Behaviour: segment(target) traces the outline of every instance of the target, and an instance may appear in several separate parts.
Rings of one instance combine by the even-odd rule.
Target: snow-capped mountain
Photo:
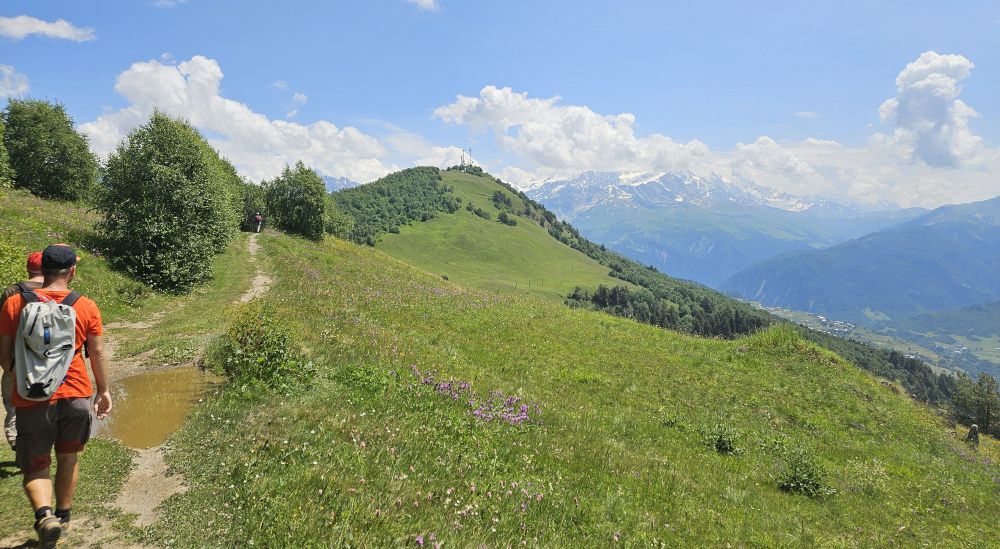
[[[321,176],[326,186],[327,192],[333,192],[344,189],[358,186],[361,184],[345,177]]]
[[[530,197],[544,204],[559,215],[571,220],[580,213],[601,204],[629,204],[640,207],[653,208],[684,204],[707,208],[726,206],[767,207],[794,212],[804,211],[817,206],[831,204],[820,200],[798,197],[749,183],[738,184],[728,181],[719,175],[701,176],[689,171],[661,173],[635,172],[597,172],[589,171],[570,179],[549,180],[526,192]],[[849,208],[838,206],[846,212]]]
[[[527,195],[578,227],[585,236],[645,263],[654,265],[670,275],[715,285],[752,264],[785,252],[829,247],[911,218],[922,211],[893,209],[880,212],[862,212],[851,207],[824,200],[798,197],[746,182],[735,183],[717,175],[703,176],[687,171],[663,173],[615,172],[586,172],[572,178],[552,179],[526,191]]]

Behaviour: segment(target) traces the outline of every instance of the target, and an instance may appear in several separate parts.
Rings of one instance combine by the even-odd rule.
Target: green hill
[[[568,302],[577,307],[608,309],[618,315],[650,321],[659,326],[707,336],[731,337],[765,327],[774,320],[770,315],[696,283],[674,279],[622,255],[586,240],[576,229],[539,204],[478,169],[474,174],[423,167],[400,171],[372,183],[332,194],[335,205],[356,222],[349,236],[355,242],[378,246],[402,259],[431,272],[480,289],[538,295]],[[622,288],[611,302],[604,298],[614,286]]]
[[[229,386],[200,409],[175,440],[171,461],[188,479],[192,489],[169,500],[167,514],[147,535],[176,546],[414,546],[442,541],[445,547],[524,545],[550,547],[609,546],[776,546],[809,545],[864,546],[988,546],[1000,542],[994,523],[998,494],[995,443],[987,439],[977,459],[993,456],[993,464],[978,463],[935,414],[783,327],[735,341],[700,339],[534,297],[467,289],[369,248],[331,239],[322,244],[270,235],[261,240],[279,289],[266,297],[276,318],[295,334],[319,373],[316,381],[275,390]],[[797,481],[828,494],[817,499],[783,490],[790,471],[798,471]],[[516,419],[523,402],[528,417]]]
[[[609,269],[583,254],[554,240],[550,234],[536,223],[522,221],[513,227],[496,222],[501,212],[492,201],[493,192],[501,191],[512,200],[521,201],[516,195],[489,179],[455,171],[447,171],[442,174],[443,180],[465,204],[472,204],[491,215],[490,221],[463,208],[450,215],[442,215],[428,221],[401,227],[398,234],[385,234],[376,247],[402,260],[465,286],[489,290],[515,291],[562,300],[577,286],[622,285],[621,281],[608,276]]]

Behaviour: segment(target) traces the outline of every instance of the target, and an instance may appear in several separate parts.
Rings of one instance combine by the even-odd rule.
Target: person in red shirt
[[[92,421],[92,410],[100,420],[112,409],[112,402],[108,387],[103,350],[103,326],[100,312],[94,301],[82,296],[73,306],[77,315],[75,353],[65,379],[48,402],[27,401],[15,390],[11,397],[16,408],[18,439],[16,460],[23,473],[24,490],[35,513],[35,525],[41,547],[52,547],[68,528],[71,508],[79,472],[77,456],[89,439]],[[43,287],[34,291],[40,299],[62,301],[70,292],[69,285],[75,277],[78,257],[73,249],[65,245],[58,244],[47,247],[42,253]],[[13,346],[24,299],[18,294],[7,299],[0,311],[0,366],[9,373],[13,368]],[[89,398],[94,394],[81,349],[85,343],[89,351],[91,366],[97,386],[97,396],[92,407]],[[52,508],[51,453],[54,446],[56,454],[56,509]]]
[[[44,280],[41,264],[42,252],[36,251],[28,255],[26,265],[28,279],[19,283],[4,288],[0,303],[0,310],[7,298],[19,293],[24,289],[34,290],[42,287]],[[2,387],[3,401],[6,414],[4,425],[5,436],[12,450],[16,452],[16,409],[11,401],[14,384],[14,374],[4,371],[2,377]]]

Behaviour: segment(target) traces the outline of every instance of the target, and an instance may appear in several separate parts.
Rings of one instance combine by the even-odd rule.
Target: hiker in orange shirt
[[[14,366],[15,345],[18,357],[16,390],[12,393],[12,401],[17,410],[17,463],[23,473],[23,487],[35,514],[35,528],[38,534],[40,547],[54,547],[69,528],[70,513],[79,471],[77,457],[89,440],[93,410],[100,420],[113,408],[105,371],[102,335],[103,329],[100,311],[94,302],[70,290],[68,286],[75,277],[78,258],[74,250],[67,245],[52,245],[42,252],[43,288],[26,291],[8,298],[0,311],[0,366],[9,373]],[[24,370],[29,343],[33,352],[32,360],[43,360],[54,353],[62,352],[69,366],[62,379],[52,378],[45,384],[32,382]],[[37,351],[40,326],[20,320],[22,311],[43,311],[45,306],[65,316],[53,319],[51,335],[49,325],[44,325],[44,340],[72,338],[74,345]],[[91,366],[97,386],[97,396],[92,407],[89,399],[94,393],[87,371],[82,351],[85,343],[89,351]],[[57,460],[55,481],[56,507],[52,507],[51,453],[54,446]],[[69,313],[76,317],[74,329],[60,330],[59,320],[64,320]]]
[[[44,280],[41,264],[42,252],[33,252],[27,256],[26,268],[28,275],[28,279],[4,288],[0,301],[0,310],[7,298],[26,290],[33,290],[41,287]],[[2,389],[3,401],[6,414],[4,425],[4,432],[11,449],[16,452],[16,410],[11,401],[14,384],[14,375],[4,370],[2,377]]]

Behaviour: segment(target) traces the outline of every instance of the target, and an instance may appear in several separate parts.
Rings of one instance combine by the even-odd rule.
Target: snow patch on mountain
[[[774,208],[794,212],[812,210],[817,213],[823,211],[847,213],[852,209],[821,200],[794,196],[752,183],[731,181],[717,174],[704,176],[685,170],[665,173],[645,172],[585,172],[571,178],[548,179],[541,184],[526,191],[531,198],[545,204],[558,214],[570,219],[601,204],[633,205],[653,208],[682,205],[710,208],[728,205]]]

